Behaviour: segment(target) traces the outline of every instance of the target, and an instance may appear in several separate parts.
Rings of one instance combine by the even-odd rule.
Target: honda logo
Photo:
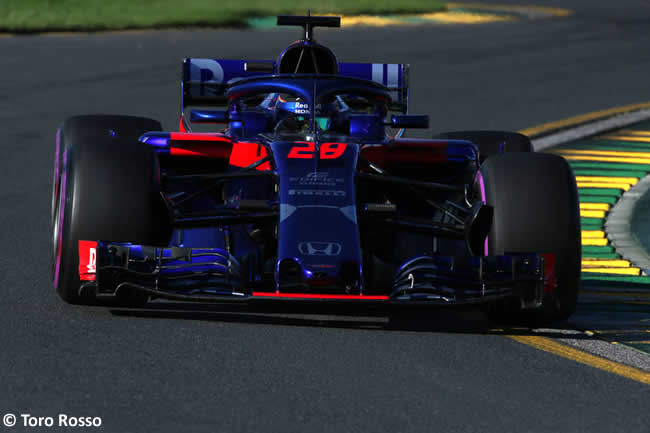
[[[314,256],[336,256],[340,254],[342,249],[341,244],[334,242],[317,242],[303,242],[299,243],[298,248],[301,254],[305,255]]]

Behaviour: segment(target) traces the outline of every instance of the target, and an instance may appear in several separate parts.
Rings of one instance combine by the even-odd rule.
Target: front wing
[[[102,241],[79,241],[79,274],[81,282],[80,291],[92,290],[98,298],[113,298],[124,289],[146,292],[153,297],[187,301],[228,302],[243,302],[259,300],[335,301],[454,305],[483,303],[510,298],[520,299],[522,308],[534,308],[540,306],[544,293],[552,293],[556,285],[554,273],[555,255],[534,253],[476,257],[444,256],[418,256],[403,263],[395,273],[391,291],[380,294],[370,288],[363,288],[357,293],[319,291],[318,286],[307,286],[298,292],[294,287],[282,287],[257,275],[253,275],[226,251],[216,248],[163,248]]]

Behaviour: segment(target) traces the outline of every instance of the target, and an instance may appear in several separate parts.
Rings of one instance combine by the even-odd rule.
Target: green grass
[[[443,3],[436,0],[331,0],[179,0],[0,0],[0,32],[84,31],[93,31],[150,28],[162,28],[196,26],[212,27],[225,26],[246,26],[247,18],[285,14],[298,14],[305,15],[309,8],[313,14],[323,13],[356,14],[399,14],[438,11],[447,9]]]

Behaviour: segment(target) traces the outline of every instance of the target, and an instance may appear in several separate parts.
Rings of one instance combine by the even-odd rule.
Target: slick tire
[[[55,154],[51,210],[52,222],[54,218],[55,208],[58,197],[62,168],[62,161],[66,146],[86,137],[94,137],[98,136],[109,137],[138,138],[147,131],[162,131],[162,124],[156,120],[142,117],[115,115],[82,115],[69,118],[64,122],[66,138],[64,143],[62,139],[62,127],[57,132]]]
[[[540,325],[567,319],[575,310],[580,286],[581,240],[579,205],[575,179],[569,166],[564,159],[556,155],[536,153],[507,153],[490,156],[480,168],[483,179],[487,204],[494,208],[493,223],[488,238],[489,255],[522,252],[555,253],[557,288],[553,294],[545,296],[542,307],[536,310],[507,310],[504,305],[496,304],[489,309],[490,317],[495,320],[525,324]]]
[[[159,195],[158,164],[156,156],[146,144],[136,141],[140,131],[135,127],[128,129],[131,135],[123,136],[105,134],[93,134],[94,129],[88,125],[100,123],[96,118],[101,116],[83,116],[73,118],[65,122],[59,134],[61,161],[52,227],[53,245],[52,276],[55,289],[64,301],[74,304],[95,304],[94,298],[80,292],[78,240],[105,240],[129,242],[148,245],[167,245],[170,237],[170,227]],[[147,301],[148,296],[125,293],[115,304],[129,306],[139,306]],[[155,125],[153,121],[143,122],[143,130]],[[89,117],[91,122],[84,122]],[[105,120],[110,116],[102,116]]]
[[[456,131],[433,135],[436,138],[458,140],[467,140],[472,142],[478,146],[480,161],[482,162],[489,157],[501,153],[524,152],[529,153],[534,151],[530,138],[520,133],[504,131]]]

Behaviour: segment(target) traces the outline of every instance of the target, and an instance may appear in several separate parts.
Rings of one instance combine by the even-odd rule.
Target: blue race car
[[[88,115],[69,118],[57,132],[52,204],[54,288],[66,302],[80,304],[102,302],[137,307],[154,298],[208,302],[301,301],[334,301],[364,304],[370,302],[412,304],[484,304],[492,317],[555,320],[569,317],[576,305],[580,274],[580,223],[575,181],[567,162],[555,155],[534,153],[529,139],[517,133],[494,131],[461,131],[438,134],[432,139],[404,139],[404,128],[428,128],[428,116],[408,114],[410,68],[404,64],[339,63],[332,51],[312,39],[315,26],[339,27],[339,17],[279,16],[278,25],[302,25],[305,37],[286,48],[275,62],[187,58],[183,63],[182,102],[178,132],[165,132],[156,120],[128,116]]]

